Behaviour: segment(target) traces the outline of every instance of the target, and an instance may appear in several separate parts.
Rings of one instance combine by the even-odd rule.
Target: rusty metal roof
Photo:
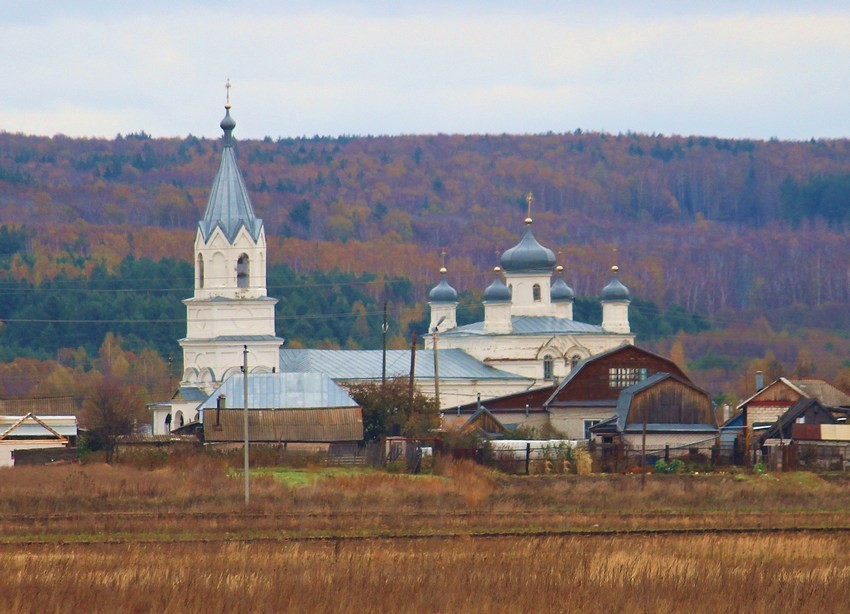
[[[17,415],[23,415],[28,413],[32,413],[39,416],[54,415],[61,416],[76,415],[80,410],[80,403],[73,397],[45,397],[43,398],[22,398],[0,399],[0,414]]]
[[[249,423],[248,430],[249,440],[253,442],[326,442],[359,441],[363,439],[362,411],[360,407],[338,407],[332,408],[287,409],[249,409],[248,414]],[[208,411],[204,423],[204,439],[208,442],[244,442],[244,414],[242,409],[225,409],[217,411],[213,409]]]

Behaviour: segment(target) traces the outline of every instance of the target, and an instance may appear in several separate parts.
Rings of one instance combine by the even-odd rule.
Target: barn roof
[[[675,365],[672,361],[638,346],[625,343],[617,347],[588,357],[580,361],[561,382],[544,404],[544,406],[548,406],[557,398],[558,394],[586,368],[590,364],[608,357],[620,352],[630,350],[639,352],[646,355],[654,357]]]
[[[833,407],[850,406],[850,396],[832,384],[825,380],[820,378],[802,378],[791,380],[791,382],[808,397],[815,398],[824,405]]]
[[[10,416],[6,415],[0,416],[0,440],[18,439],[55,438],[73,437],[77,436],[77,420],[75,416],[39,416],[29,413],[23,416]]]
[[[739,404],[736,409],[741,409],[748,404],[767,391],[775,386],[783,385],[787,387],[802,396],[809,396],[793,382],[784,377],[780,377],[757,392],[750,397]]]
[[[316,372],[301,372],[297,373],[251,373],[248,378],[248,409],[293,409],[339,407],[356,407],[357,403],[325,374]],[[211,395],[200,405],[199,410],[213,409],[217,407],[219,397],[225,396],[227,408],[243,408],[244,383],[243,374],[238,373],[231,376]]]
[[[24,415],[30,413],[40,416],[52,415],[57,416],[65,416],[76,415],[80,409],[80,402],[76,398],[68,396],[60,397],[24,398],[0,399],[0,414],[13,415]]]

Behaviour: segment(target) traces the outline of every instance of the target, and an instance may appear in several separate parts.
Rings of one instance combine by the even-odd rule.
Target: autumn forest
[[[578,297],[577,318],[599,321],[596,298],[615,262],[635,298],[631,318],[640,344],[672,357],[717,398],[738,399],[751,392],[752,373],[759,368],[770,376],[816,375],[850,388],[850,249],[844,233],[850,222],[850,140],[783,142],[575,131],[569,134],[296,138],[237,142],[237,153],[257,214],[264,219],[269,245],[269,294],[279,299],[277,329],[291,347],[379,347],[382,304],[387,302],[391,318],[390,345],[404,348],[412,332],[424,332],[426,291],[436,282],[441,250],[445,250],[450,282],[461,292],[460,320],[480,317],[479,295],[489,282],[499,253],[518,241],[526,214],[525,193],[534,192],[533,229],[540,242],[555,250]],[[193,238],[219,158],[220,142],[203,138],[153,139],[143,132],[103,139],[48,138],[0,132],[0,321],[0,397],[57,394],[80,374],[115,363],[109,356],[124,352],[126,368],[151,371],[150,395],[164,393],[170,376],[180,373],[177,339],[185,333],[185,309],[179,301],[191,295]]]

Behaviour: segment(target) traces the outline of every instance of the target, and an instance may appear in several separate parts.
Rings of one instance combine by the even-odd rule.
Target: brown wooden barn
[[[580,361],[560,384],[486,400],[480,403],[510,429],[519,426],[534,429],[540,437],[555,434],[574,440],[589,439],[589,428],[611,417],[615,412],[621,391],[659,372],[670,373],[689,383],[689,377],[672,361],[634,345],[624,345]],[[461,416],[471,416],[479,409],[479,403],[471,403],[452,410],[444,410],[443,415],[444,424],[457,423]]]
[[[544,407],[549,413],[551,427],[571,439],[588,439],[591,427],[612,416],[617,408],[621,392],[631,386],[645,380],[654,374],[663,372],[674,375],[682,381],[690,384],[690,379],[673,361],[636,346],[626,345],[582,360],[560,384],[545,402]]]
[[[666,454],[681,456],[697,452],[709,454],[719,434],[718,428],[709,394],[692,383],[676,374],[662,372],[654,375],[621,391],[614,416],[591,429],[596,444],[620,444],[633,452],[641,452],[645,443],[647,455],[660,456]]]

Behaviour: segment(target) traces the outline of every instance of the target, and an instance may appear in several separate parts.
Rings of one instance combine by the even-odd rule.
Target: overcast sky
[[[518,2],[446,0],[418,1],[155,0],[127,3],[110,0],[40,1],[0,0],[0,73],[4,81],[0,130],[33,134],[107,137],[143,130],[155,136],[219,136],[226,80],[229,76],[237,137],[449,133],[534,133],[591,130],[733,137],[798,139],[850,136],[850,2],[724,1],[687,2],[530,0]]]

